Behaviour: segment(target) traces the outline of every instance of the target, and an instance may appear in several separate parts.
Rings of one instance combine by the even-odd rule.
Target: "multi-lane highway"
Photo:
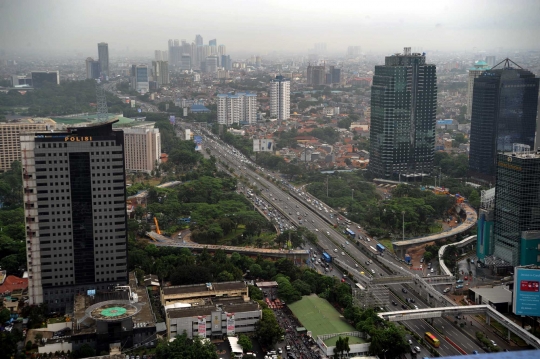
[[[261,190],[261,197],[281,211],[281,215],[288,218],[293,224],[305,226],[316,234],[318,241],[317,245],[333,256],[338,258],[348,266],[375,277],[387,276],[393,273],[376,261],[368,265],[365,263],[373,256],[365,254],[375,251],[370,247],[375,247],[374,241],[360,240],[356,246],[356,240],[352,240],[341,233],[328,223],[327,219],[335,220],[336,213],[323,203],[312,204],[316,199],[292,188],[286,181],[276,176],[270,171],[258,167],[240,154],[233,148],[221,142],[209,132],[205,132],[203,147],[208,148],[214,156],[224,162],[237,173],[247,178],[252,186]],[[441,345],[438,350],[441,355],[456,355],[460,352],[441,337],[436,328],[464,350],[469,353],[476,351],[482,351],[474,340],[456,328],[446,318],[435,318],[432,325],[423,320],[411,320],[403,323],[421,336],[427,331],[432,332],[440,339]],[[396,303],[396,307],[391,303],[389,310],[403,305],[407,308],[427,308],[428,294],[417,285],[401,285],[395,284],[388,286],[392,292],[390,300]],[[384,256],[398,266],[404,265],[392,256]],[[321,251],[314,248],[313,256],[320,257]],[[294,197],[308,197],[310,201],[300,201]],[[274,177],[273,179],[279,186],[265,177]],[[427,355],[427,351],[423,350],[419,355]],[[326,274],[322,267],[318,267],[321,272]],[[358,230],[357,225],[350,223],[354,228]],[[362,231],[362,237],[367,238],[366,234]],[[506,344],[498,339],[497,343]],[[281,186],[289,191],[284,191]],[[294,196],[290,192],[295,191]],[[408,298],[410,303],[405,302]]]

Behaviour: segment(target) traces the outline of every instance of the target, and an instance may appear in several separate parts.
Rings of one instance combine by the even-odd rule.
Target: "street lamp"
[[[404,240],[404,217],[405,211],[403,211],[401,212],[402,216],[402,240]]]

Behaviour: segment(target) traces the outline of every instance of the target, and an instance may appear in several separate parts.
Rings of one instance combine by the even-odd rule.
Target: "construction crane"
[[[156,228],[156,233],[161,235],[161,230],[160,232],[158,221],[156,217],[154,215],[154,221]]]
[[[108,121],[108,111],[105,90],[102,85],[100,85],[97,81],[96,83],[96,87],[97,107],[97,122],[104,122]]]

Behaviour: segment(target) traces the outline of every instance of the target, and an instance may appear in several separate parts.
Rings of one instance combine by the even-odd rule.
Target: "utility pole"
[[[405,211],[400,212],[402,213],[402,240],[404,240],[404,217]]]

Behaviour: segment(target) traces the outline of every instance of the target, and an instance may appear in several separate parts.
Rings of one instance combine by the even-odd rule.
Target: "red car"
[[[464,276],[464,280],[468,280],[468,276]]]
[[[341,282],[344,283],[345,281],[344,277],[343,279],[342,277]]]

